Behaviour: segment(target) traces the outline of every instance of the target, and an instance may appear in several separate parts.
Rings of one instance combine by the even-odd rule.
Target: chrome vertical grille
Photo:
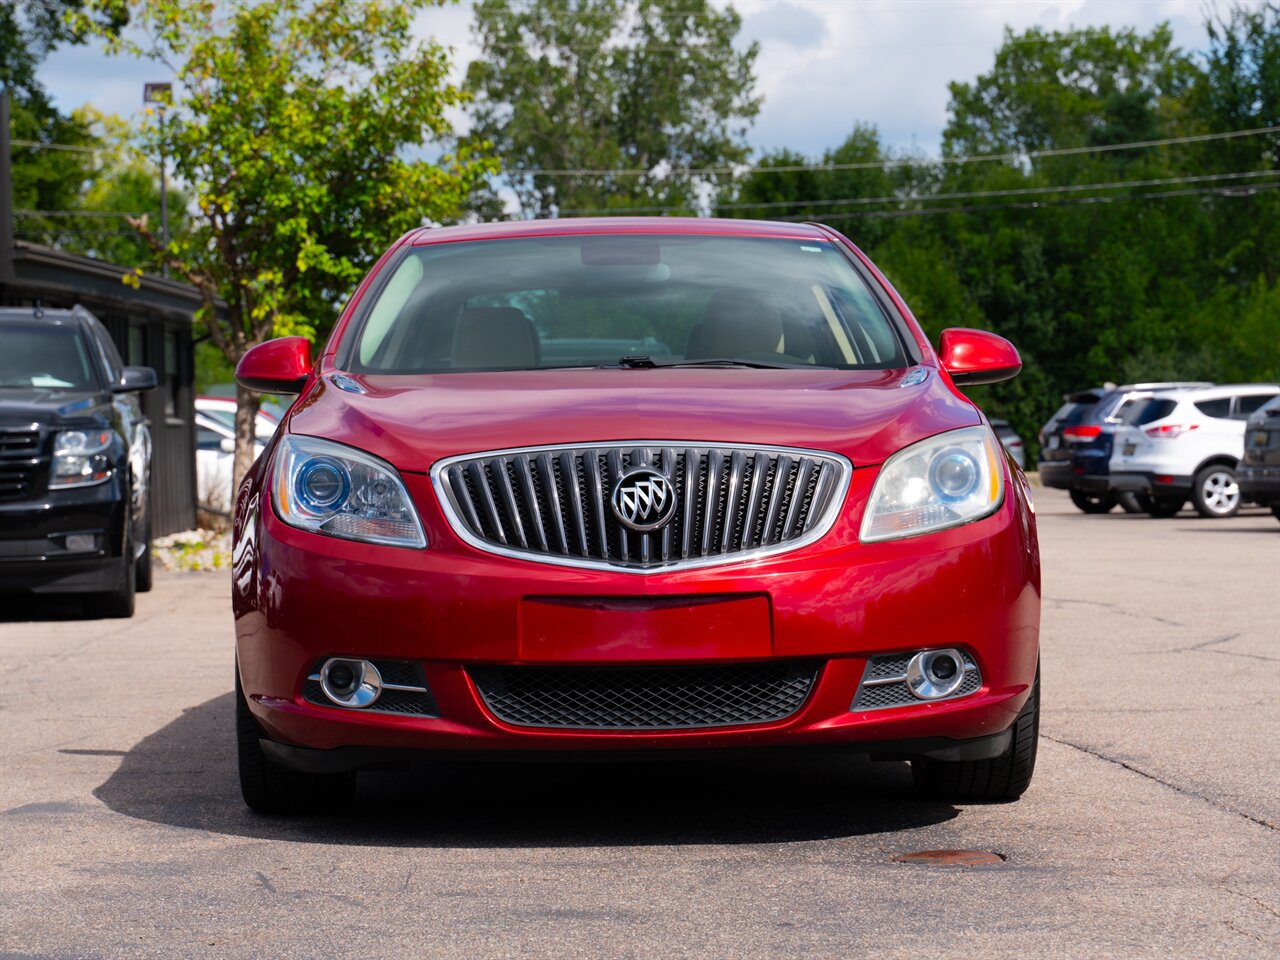
[[[643,571],[730,561],[743,555],[787,550],[813,541],[830,527],[847,490],[851,466],[842,456],[816,451],[732,445],[711,446],[646,442],[512,450],[452,458],[436,464],[431,475],[452,528],[465,540],[480,549],[563,565],[618,568]],[[668,482],[676,505],[668,523],[650,533],[628,528],[614,513],[610,502],[619,481],[641,466],[659,472]]]

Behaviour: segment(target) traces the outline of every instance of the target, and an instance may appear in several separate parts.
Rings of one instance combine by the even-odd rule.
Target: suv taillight
[[[1198,429],[1199,424],[1182,425],[1178,424],[1164,425],[1148,428],[1144,431],[1147,436],[1158,439],[1174,439],[1181,435]]]
[[[1091,440],[1101,435],[1102,429],[1100,425],[1085,425],[1083,426],[1073,426],[1064,428],[1063,433],[1064,437],[1075,440]]]

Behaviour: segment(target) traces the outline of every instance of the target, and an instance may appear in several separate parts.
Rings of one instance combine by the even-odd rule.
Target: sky
[[[839,144],[858,122],[876,125],[886,146],[936,155],[947,118],[948,82],[969,81],[990,68],[1006,26],[1018,32],[1033,26],[1057,30],[1090,26],[1131,27],[1144,32],[1167,20],[1179,46],[1192,51],[1204,49],[1206,0],[1063,0],[1051,3],[1026,0],[733,0],[744,21],[740,42],[758,41],[757,92],[763,96],[762,108],[747,138],[757,152],[786,147],[814,157]],[[166,68],[125,57],[107,57],[99,46],[65,48],[52,54],[42,66],[39,76],[59,107],[67,110],[88,102],[101,111],[129,116],[140,110],[143,82],[169,80]],[[420,35],[433,36],[455,50],[455,81],[479,52],[470,35],[471,4],[424,12],[415,26]]]

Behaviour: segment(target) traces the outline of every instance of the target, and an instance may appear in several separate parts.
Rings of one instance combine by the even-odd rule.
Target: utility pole
[[[167,250],[169,240],[167,197],[167,162],[165,150],[166,116],[166,108],[171,101],[171,83],[144,83],[144,103],[157,105],[161,132],[160,143],[160,189],[161,219],[160,228],[161,240]],[[169,277],[169,267],[167,259],[161,264],[162,276]]]
[[[10,130],[10,113],[9,92],[7,88],[0,88],[0,286],[6,286],[13,278],[14,228],[11,157]]]

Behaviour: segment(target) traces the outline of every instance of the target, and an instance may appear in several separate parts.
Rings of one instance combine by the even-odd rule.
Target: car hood
[[[17,423],[38,423],[55,426],[70,423],[81,422],[90,417],[106,411],[109,405],[108,395],[97,391],[79,391],[34,387],[0,389],[0,422],[12,424]]]
[[[635,440],[782,445],[841,452],[857,466],[879,463],[908,444],[943,431],[980,423],[979,412],[930,370],[923,383],[903,386],[904,371],[685,369],[606,369],[345,377],[367,391],[361,394],[335,387],[327,376],[319,380],[290,413],[289,432],[328,438],[366,450],[407,471],[425,472],[442,457],[517,447]]]

